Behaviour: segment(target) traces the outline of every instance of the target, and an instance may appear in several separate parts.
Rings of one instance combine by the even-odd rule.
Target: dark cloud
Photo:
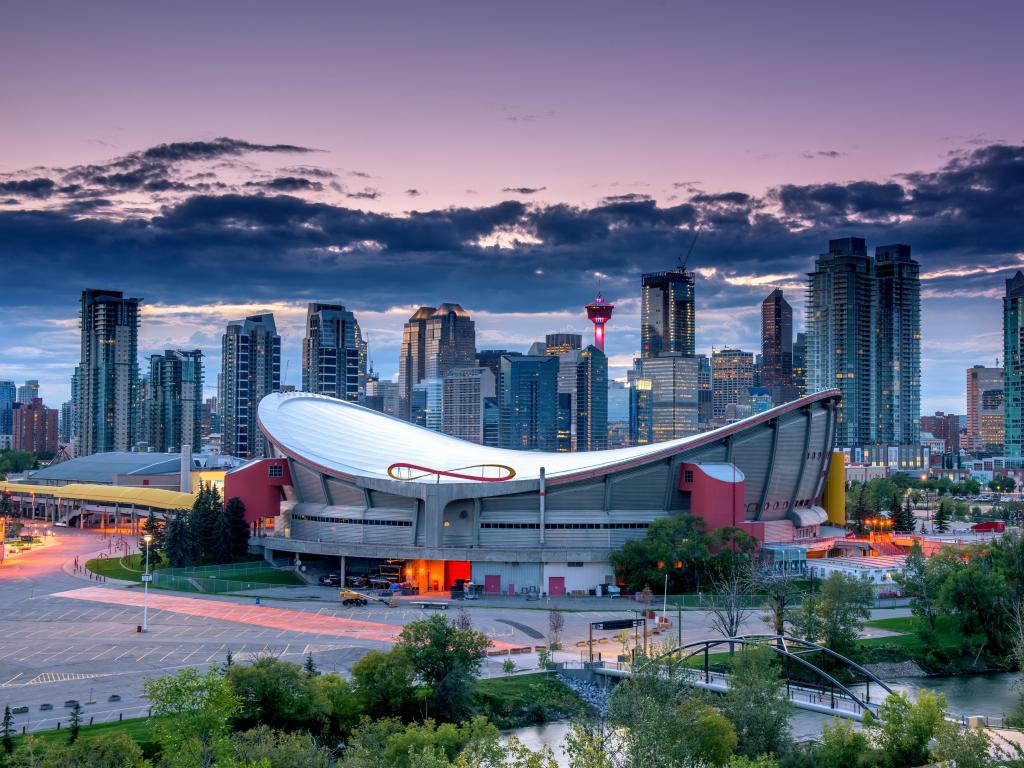
[[[337,178],[337,174],[331,170],[310,166],[294,166],[280,169],[281,171],[292,175],[307,176],[326,179],[333,178]]]
[[[603,198],[603,202],[606,204],[629,203],[653,200],[651,196],[647,194],[637,193],[624,193],[626,194],[611,195]]]
[[[56,185],[53,180],[46,178],[35,178],[28,179],[0,181],[0,193],[21,195],[26,197],[35,198],[46,198],[51,196],[54,192]]]
[[[525,195],[530,195],[546,190],[546,186],[536,187],[527,187],[523,186],[521,187],[504,187],[501,192]]]
[[[804,152],[801,156],[805,159],[816,159],[820,158],[835,159],[846,156],[847,153],[835,150],[820,150],[818,151],[810,151]]]
[[[405,190],[405,194],[410,197],[417,197],[421,195],[421,191],[415,188],[410,188]]]
[[[158,145],[142,152],[139,156],[145,159],[172,162],[180,162],[194,160],[206,160],[252,153],[306,153],[318,151],[310,148],[285,144],[257,144],[227,137],[221,137],[210,141],[178,142]]]
[[[346,193],[347,198],[355,199],[376,200],[382,196],[382,192],[378,190],[370,188],[366,188],[361,191]]]
[[[322,191],[323,187],[321,183],[304,178],[293,176],[277,177],[268,181],[258,182],[254,181],[246,182],[245,187],[256,187],[277,192]]]

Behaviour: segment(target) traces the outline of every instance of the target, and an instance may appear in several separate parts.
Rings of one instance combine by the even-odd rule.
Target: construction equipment
[[[355,591],[347,588],[339,590],[339,594],[343,606],[366,606],[370,600],[373,600],[393,608],[396,603],[395,599],[388,599]]]

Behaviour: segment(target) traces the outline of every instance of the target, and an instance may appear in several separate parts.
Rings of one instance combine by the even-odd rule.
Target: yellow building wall
[[[827,519],[830,524],[844,526],[847,520],[845,504],[846,500],[845,453],[841,451],[834,451],[828,468],[823,496],[823,505],[828,515]]]
[[[200,471],[191,471],[192,493],[198,493],[200,489],[200,483],[204,486],[211,483],[220,491],[223,492],[224,480],[226,474],[226,470],[200,470]]]

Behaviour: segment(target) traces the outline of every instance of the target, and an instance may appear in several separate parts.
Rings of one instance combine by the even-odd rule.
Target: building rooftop
[[[106,452],[75,458],[29,473],[27,480],[34,484],[51,485],[69,483],[92,483],[112,485],[116,475],[171,475],[180,473],[181,453],[129,452]],[[227,456],[215,456],[203,454],[193,454],[192,465],[193,470],[230,467],[242,463],[240,459]]]

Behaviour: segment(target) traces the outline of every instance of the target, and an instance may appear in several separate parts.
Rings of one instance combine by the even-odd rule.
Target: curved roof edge
[[[432,469],[449,471],[461,468],[489,465],[514,466],[517,480],[536,480],[542,467],[550,483],[557,484],[649,463],[724,438],[796,410],[828,400],[838,401],[842,394],[836,389],[809,395],[717,429],[661,443],[601,451],[566,453],[509,450],[483,446],[430,430],[347,401],[306,393],[277,393],[266,396],[258,406],[259,427],[279,453],[329,475],[351,480],[361,477],[402,482],[388,477],[388,467],[399,463],[430,464]],[[479,482],[430,476],[404,482]]]

